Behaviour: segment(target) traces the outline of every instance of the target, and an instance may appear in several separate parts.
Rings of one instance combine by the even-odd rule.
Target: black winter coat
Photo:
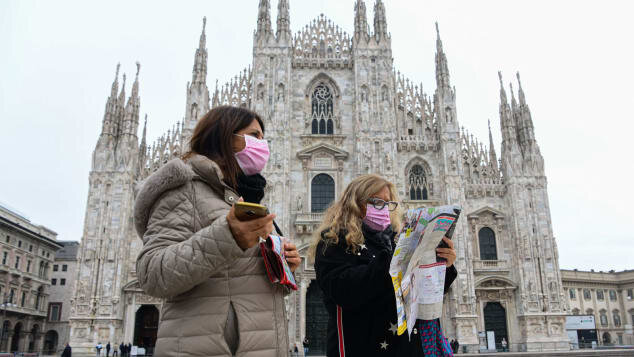
[[[316,279],[324,294],[324,302],[329,315],[327,338],[327,357],[386,356],[424,356],[419,335],[413,333],[410,341],[406,333],[400,336],[396,335],[396,306],[394,291],[389,272],[389,268],[394,245],[395,233],[389,228],[382,232],[375,231],[363,224],[362,228],[365,243],[357,254],[348,250],[343,232],[337,245],[327,244],[322,240],[317,246],[315,262]],[[445,294],[458,273],[453,266],[447,269],[445,281]]]
[[[71,357],[72,355],[72,350],[70,346],[68,344],[63,351],[61,355],[61,357]]]

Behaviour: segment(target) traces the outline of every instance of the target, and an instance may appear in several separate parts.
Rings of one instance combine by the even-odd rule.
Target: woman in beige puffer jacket
[[[242,196],[248,201],[259,201],[263,193],[262,176],[245,176],[233,153],[249,153],[249,143],[243,135],[250,135],[261,140],[263,133],[263,124],[258,115],[245,109],[232,107],[217,107],[201,118],[191,138],[191,152],[182,159],[172,159],[144,181],[137,195],[134,209],[135,227],[144,244],[137,260],[137,274],[140,286],[149,295],[164,298],[154,356],[287,356],[289,347],[284,299],[286,289],[268,280],[257,242],[259,236],[265,236],[272,232],[273,215],[247,222],[236,220],[232,206]],[[293,243],[284,246],[292,269],[299,265],[299,255]]]

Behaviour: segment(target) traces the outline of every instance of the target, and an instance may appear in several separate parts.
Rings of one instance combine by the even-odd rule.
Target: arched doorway
[[[57,350],[58,340],[58,333],[54,330],[50,330],[46,332],[44,339],[43,350],[43,354],[47,354],[51,355],[55,354]]]
[[[18,351],[20,343],[20,339],[22,338],[22,323],[18,322],[15,326],[12,339],[11,344],[10,352],[14,352]]]
[[[611,344],[611,336],[609,332],[604,332],[602,336],[602,340],[604,345]]]
[[[484,315],[485,331],[494,331],[495,337],[496,348],[501,347],[501,343],[503,338],[509,343],[507,329],[506,316],[506,312],[503,306],[498,302],[487,302],[484,308]]]
[[[28,352],[31,353],[35,351],[35,344],[39,334],[39,326],[36,324],[32,326],[30,337],[28,344]]]
[[[306,337],[308,338],[309,346],[308,355],[326,355],[326,346],[328,319],[328,313],[323,301],[323,292],[314,279],[307,290],[306,299]]]
[[[137,346],[145,348],[146,352],[146,355],[153,355],[154,348],[156,343],[159,319],[159,312],[156,306],[152,305],[143,305],[136,311],[134,337],[133,344]]]

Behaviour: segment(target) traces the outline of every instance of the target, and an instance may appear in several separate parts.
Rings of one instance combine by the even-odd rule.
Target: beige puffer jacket
[[[140,286],[148,295],[165,298],[160,317],[155,356],[287,356],[289,347],[284,299],[285,288],[269,282],[258,246],[242,251],[234,241],[225,217],[238,195],[223,182],[221,170],[214,162],[203,156],[197,155],[185,162],[179,159],[171,160],[144,181],[136,198],[134,211],[135,227],[144,244],[137,260],[137,274]]]

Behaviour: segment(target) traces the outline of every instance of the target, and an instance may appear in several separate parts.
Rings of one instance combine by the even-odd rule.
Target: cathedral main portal
[[[487,302],[484,308],[484,322],[486,331],[494,331],[495,340],[496,348],[502,347],[502,341],[503,337],[508,343],[508,336],[506,320],[506,311],[502,305],[498,302]]]
[[[145,355],[153,355],[154,348],[156,343],[159,318],[159,312],[156,306],[152,305],[143,305],[136,311],[135,324],[133,345],[145,348]]]
[[[326,355],[326,342],[328,319],[328,314],[323,302],[323,292],[316,282],[313,281],[308,288],[306,300],[306,337],[308,338],[309,346],[308,355]]]

